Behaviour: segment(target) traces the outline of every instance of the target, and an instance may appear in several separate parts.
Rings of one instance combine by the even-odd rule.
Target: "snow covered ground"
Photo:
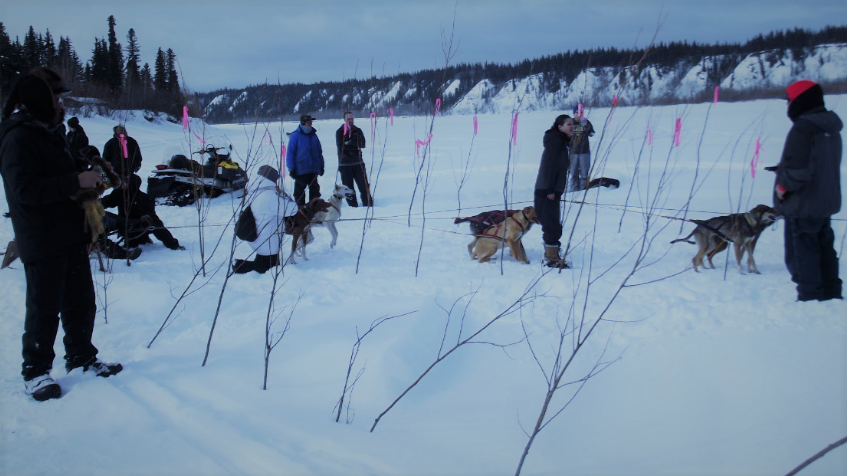
[[[171,322],[148,350],[147,346],[192,277],[200,256],[195,208],[158,207],[158,213],[187,251],[170,251],[156,240],[131,267],[116,262],[104,297],[104,274],[97,273],[99,299],[108,299],[108,316],[100,310],[93,340],[104,360],[122,362],[126,370],[108,380],[63,370],[60,330],[54,373],[65,393],[61,399],[38,403],[25,395],[20,372],[25,286],[21,262],[0,273],[0,474],[199,474],[513,474],[544,400],[555,348],[569,315],[594,323],[632,267],[644,226],[644,213],[664,172],[669,181],[658,197],[648,234],[653,240],[643,268],[620,290],[562,382],[581,380],[597,362],[619,360],[587,381],[566,409],[537,436],[521,474],[781,475],[847,433],[847,310],[843,301],[799,303],[783,262],[783,223],[764,231],[755,253],[760,275],[741,275],[725,252],[716,258],[717,269],[695,273],[689,269],[695,246],[668,243],[694,227],[665,217],[680,216],[696,173],[699,185],[687,216],[700,219],[771,203],[772,175],[762,169],[777,162],[789,125],[783,101],[616,110],[601,142],[601,131],[591,140],[595,160],[606,158],[602,175],[619,179],[622,187],[567,196],[586,203],[574,228],[577,206],[570,205],[565,240],[573,227],[572,269],[543,275],[540,226],[533,227],[524,240],[532,265],[519,264],[507,255],[502,263],[479,264],[467,257],[468,226],[455,226],[459,164],[470,156],[474,164],[461,192],[462,217],[502,206],[511,116],[481,114],[475,142],[471,116],[437,117],[428,158],[433,162],[423,220],[420,187],[406,225],[415,179],[415,139],[425,139],[430,125],[422,118],[395,118],[393,128],[382,118],[365,157],[378,167],[384,150],[381,173],[371,172],[376,204],[356,272],[366,210],[344,207],[337,248],[329,249],[330,234],[319,228],[306,260],[284,267],[276,311],[287,306],[273,330],[278,331],[300,294],[289,331],[271,355],[267,390],[262,390],[264,329],[272,276],[253,273],[229,279],[206,366],[201,365],[224,278],[222,271],[199,279]],[[521,113],[508,179],[512,209],[531,205],[543,131],[551,126],[556,112]],[[129,119],[126,128],[141,146],[146,171],[180,151],[197,150],[197,140],[175,123]],[[263,135],[268,126],[275,145],[280,144],[281,124],[208,126],[206,136],[227,137],[242,165],[277,164],[279,153]],[[540,277],[524,307],[489,326],[474,341],[508,345],[468,344],[441,361],[369,431],[377,416],[440,355],[512,305]],[[381,324],[363,340],[352,374],[364,368],[338,424],[333,409],[341,394],[352,346],[376,318],[412,313]],[[233,232],[225,227],[238,201],[225,195],[212,201],[205,227],[206,251],[223,235],[225,249]],[[320,184],[326,197],[333,181],[336,120],[315,122],[328,162]],[[802,474],[847,475],[847,445],[809,466]],[[115,119],[80,117],[93,145],[103,148]],[[556,393],[549,416],[569,401],[579,385],[568,385]],[[843,253],[847,211],[833,221],[839,255]],[[828,106],[847,119],[847,96],[828,96]],[[757,138],[763,148],[754,180],[749,170]],[[599,132],[610,110],[587,111]],[[681,145],[671,149],[675,118],[682,117]],[[0,225],[0,244],[14,237],[8,218]],[[228,254],[219,248],[211,266],[226,264]],[[241,244],[235,257],[247,257],[250,247]],[[653,135],[652,145],[644,144],[648,123]],[[632,174],[643,146],[637,179]],[[366,117],[356,123],[370,134]],[[445,332],[447,311],[457,303]],[[523,337],[525,328],[537,360]]]

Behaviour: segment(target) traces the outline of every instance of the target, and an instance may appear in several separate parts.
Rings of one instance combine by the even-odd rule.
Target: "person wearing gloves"
[[[355,182],[361,196],[363,206],[372,208],[373,204],[370,193],[365,164],[362,157],[362,150],[366,145],[365,135],[361,129],[354,124],[354,114],[348,110],[344,115],[344,123],[336,132],[336,141],[338,152],[338,165],[342,184],[353,190]],[[346,200],[350,207],[359,207],[355,194]]]
[[[834,248],[834,235],[831,225],[831,216],[839,212],[841,205],[840,171],[842,152],[841,131],[844,125],[837,114],[825,108],[823,91],[820,85],[808,80],[793,82],[786,90],[788,102],[787,114],[793,124],[787,136],[780,162],[775,168],[776,174],[773,201],[775,210],[783,216],[785,221],[784,241],[786,266],[796,287],[798,301],[842,299],[842,282],[839,278],[838,258]]]
[[[254,218],[258,237],[249,244],[256,254],[254,261],[244,260],[237,260],[233,266],[235,274],[243,274],[253,271],[262,274],[279,264],[279,253],[284,231],[284,217],[293,215],[297,213],[298,207],[290,197],[281,190],[277,184],[279,177],[278,171],[270,166],[264,165],[259,168],[255,182],[250,192],[250,196],[254,197],[250,205]]]
[[[295,181],[294,196],[297,204],[301,209],[305,204],[305,190],[309,189],[309,201],[321,197],[318,176],[324,175],[324,159],[320,141],[312,125],[314,118],[308,115],[301,115],[300,120],[300,125],[290,136],[287,152],[286,163],[290,176]]]

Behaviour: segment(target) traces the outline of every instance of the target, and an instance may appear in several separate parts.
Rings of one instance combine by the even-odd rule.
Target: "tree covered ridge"
[[[629,70],[628,66],[642,57],[644,49],[595,48],[590,50],[570,51],[523,61],[515,64],[483,63],[462,63],[443,69],[431,69],[387,76],[314,83],[260,84],[238,89],[225,88],[194,96],[204,110],[206,120],[213,122],[249,121],[257,118],[274,119],[308,112],[318,117],[339,117],[344,110],[367,112],[392,107],[396,114],[421,114],[431,110],[434,99],[441,96],[444,108],[453,106],[482,80],[488,80],[492,86],[486,94],[490,97],[506,84],[537,74],[542,92],[554,93],[589,68],[613,68],[623,82],[628,74],[638,76],[639,71]],[[718,85],[748,54],[770,51],[768,58],[775,62],[789,50],[796,61],[802,60],[815,46],[836,43],[847,43],[847,26],[830,26],[816,32],[802,29],[774,31],[764,35],[760,34],[744,43],[703,44],[684,42],[659,43],[653,46],[640,68],[652,67],[664,72],[688,70],[705,58],[711,58],[710,67],[706,72],[709,84]],[[459,85],[448,95],[442,93],[454,80],[460,80]],[[401,86],[393,98],[387,96],[399,82]]]
[[[31,25],[22,42],[16,37],[13,42],[0,21],[0,90],[7,91],[14,80],[31,69],[40,66],[56,70],[73,88],[73,96],[97,99],[102,107],[113,109],[145,109],[176,114],[182,106],[183,100],[176,67],[176,55],[172,49],[158,48],[153,68],[147,63],[140,65],[140,44],[133,28],[128,29],[125,48],[119,43],[115,29],[117,23],[114,16],[108,16],[108,35],[104,38],[95,38],[91,58],[83,64],[70,38],[59,37],[58,47],[48,28],[45,34],[37,33]]]

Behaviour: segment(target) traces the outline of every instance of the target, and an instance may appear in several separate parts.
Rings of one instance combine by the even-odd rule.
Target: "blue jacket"
[[[291,176],[302,175],[312,173],[323,175],[324,171],[324,160],[321,145],[314,128],[308,134],[303,130],[303,126],[299,126],[290,136],[287,151],[286,164]]]

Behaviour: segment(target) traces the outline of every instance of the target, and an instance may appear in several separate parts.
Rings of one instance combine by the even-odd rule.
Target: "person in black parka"
[[[69,153],[69,146],[57,129],[63,121],[64,112],[59,95],[68,90],[55,72],[40,68],[19,78],[10,90],[3,108],[0,129],[0,170],[26,280],[26,312],[22,342],[22,371],[26,393],[39,401],[61,397],[61,387],[50,377],[54,356],[53,348],[60,321],[64,330],[65,366],[69,372],[78,367],[104,377],[118,373],[122,368],[119,364],[107,364],[97,358],[98,351],[91,342],[96,312],[95,295],[87,248],[91,236],[84,229],[85,213],[74,197],[81,192],[99,186],[101,177],[98,172],[81,170],[79,162]]]
[[[127,248],[133,248],[151,242],[149,237],[151,233],[167,247],[172,250],[185,250],[165,226],[156,213],[154,200],[140,190],[141,178],[136,175],[132,175],[126,187],[113,190],[110,194],[101,198],[102,205],[105,209],[118,207],[118,215],[108,213],[105,220],[107,231],[116,230],[119,236],[124,236],[127,230],[126,219],[130,221],[129,236],[125,244]],[[146,231],[152,227],[153,231]],[[130,204],[128,208],[126,202]]]
[[[565,267],[565,261],[560,255],[560,240],[562,233],[562,224],[560,220],[560,199],[567,185],[568,169],[570,162],[570,145],[574,132],[574,121],[569,115],[561,115],[556,118],[552,127],[545,132],[543,140],[544,148],[535,186],[534,199],[534,206],[542,226],[542,235],[545,251],[544,257],[546,265],[552,267]]]
[[[774,208],[785,218],[785,263],[798,292],[798,301],[842,299],[842,282],[839,278],[838,258],[834,249],[834,235],[831,225],[831,216],[839,212],[841,205],[840,165],[842,154],[842,121],[835,113],[825,108],[823,91],[819,84],[802,79],[790,85],[786,90],[789,102],[787,113],[793,124],[787,136],[780,162],[776,168],[776,177],[774,189]]]
[[[120,125],[116,125],[113,129],[113,137],[106,142],[103,149],[103,158],[112,165],[113,169],[124,182],[128,181],[130,176],[138,172],[140,169],[142,161],[142,157],[139,146],[136,140],[129,136],[124,126]],[[125,156],[121,143],[120,137],[122,134],[126,142],[126,154]]]
[[[366,172],[361,150],[365,148],[366,144],[365,136],[362,130],[354,125],[354,115],[348,111],[343,114],[345,122],[336,132],[336,140],[338,152],[338,163],[342,184],[353,190],[354,181],[359,190],[363,206],[368,207],[373,206]],[[353,194],[347,201],[348,205],[352,207],[358,207],[357,199]]]

